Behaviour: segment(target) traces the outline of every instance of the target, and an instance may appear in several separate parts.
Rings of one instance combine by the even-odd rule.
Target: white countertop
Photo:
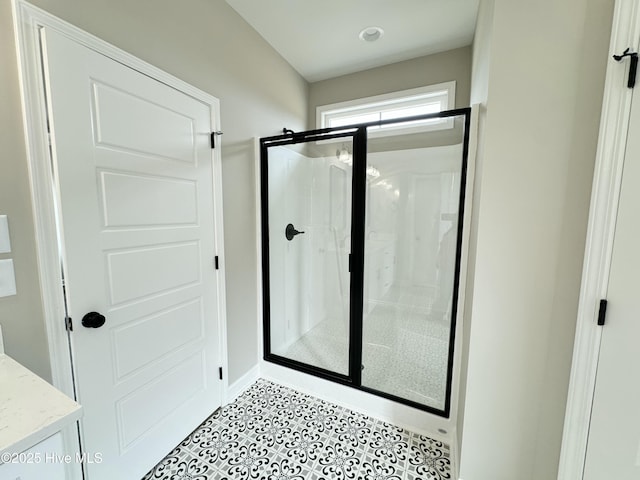
[[[64,394],[5,354],[0,354],[0,454],[7,452],[19,453],[29,448],[59,431],[69,424],[79,419],[82,414],[82,407]]]

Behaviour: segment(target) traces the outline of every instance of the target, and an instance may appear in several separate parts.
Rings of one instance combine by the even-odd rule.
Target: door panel
[[[139,93],[121,90],[114,85],[107,85],[97,81],[91,82],[93,92],[92,99],[92,108],[94,115],[94,126],[95,144],[104,147],[115,147],[124,151],[144,154],[148,156],[196,164],[197,158],[194,118],[184,112],[172,110],[169,105],[157,104],[155,100],[146,96],[143,91]],[[127,112],[126,116],[122,116],[123,111]]]
[[[143,227],[180,225],[193,225],[197,223],[197,186],[196,182],[126,173],[100,171],[100,205],[104,219],[103,227]],[[131,204],[136,202],[136,208],[132,209]]]
[[[196,299],[149,316],[113,329],[111,333],[112,350],[114,350],[116,381],[121,380],[131,373],[136,371],[154,361],[175,353],[178,349],[192,342],[202,340],[204,333],[204,316],[202,312],[202,299]],[[154,330],[155,342],[149,342],[143,350],[140,345],[144,344],[150,330]]]
[[[452,346],[455,332],[461,234],[459,223],[462,213],[460,200],[465,188],[464,116],[454,117],[448,132],[451,140],[445,145],[430,131],[408,135],[391,135],[369,138],[367,164],[377,175],[367,180],[369,205],[365,233],[363,356],[362,386],[442,412],[448,411],[452,387]]]
[[[127,452],[135,441],[139,440],[167,416],[189,403],[190,399],[204,391],[206,387],[206,378],[203,352],[197,352],[169,370],[162,373],[151,382],[134,390],[128,395],[116,401],[117,423],[118,436],[121,452]]]
[[[213,263],[216,253],[216,218],[213,200],[213,162],[209,139],[212,114],[210,106],[78,44],[53,31],[42,32],[55,170],[60,206],[60,219],[68,309],[75,325],[71,337],[78,400],[86,412],[81,422],[84,451],[90,453],[101,452],[104,462],[85,465],[90,480],[140,478],[221,404],[221,383],[218,378],[221,287]],[[81,318],[93,310],[107,317],[101,328],[83,328]]]
[[[275,355],[344,376],[349,373],[349,350],[350,324],[348,302],[350,285],[348,260],[351,223],[349,212],[351,193],[351,167],[337,159],[335,144],[317,146],[315,142],[299,148],[291,145],[269,147],[262,166],[267,172],[266,201],[264,205],[268,210],[268,236],[270,272],[269,281],[270,310],[268,314],[270,319],[269,350]],[[345,137],[339,145],[346,151],[352,149],[352,137]],[[301,233],[287,236],[287,225]]]
[[[107,264],[107,283],[110,292],[111,306],[116,306],[122,303],[133,301],[140,301],[150,296],[154,296],[169,290],[181,288],[199,282],[202,264],[199,244],[195,242],[180,244],[152,246],[114,252],[105,252],[105,257]]]
[[[640,271],[640,224],[638,220],[638,208],[640,201],[640,103],[634,94],[629,128],[611,266],[607,295],[608,303],[606,323],[603,327],[589,436],[584,480],[598,480],[608,478],[619,480],[640,479],[640,381],[636,371],[640,361],[640,308],[638,304],[638,275]]]

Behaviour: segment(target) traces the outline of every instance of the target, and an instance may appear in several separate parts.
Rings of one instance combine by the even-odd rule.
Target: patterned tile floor
[[[296,391],[261,379],[235,401],[217,411],[145,476],[143,480],[247,480],[251,479],[270,480],[418,480],[452,479],[449,446],[439,441],[413,433]]]

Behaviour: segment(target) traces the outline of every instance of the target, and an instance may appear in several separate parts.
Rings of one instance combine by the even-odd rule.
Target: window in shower
[[[349,101],[326,105],[317,107],[317,123],[320,128],[330,128],[395,119],[399,119],[435,113],[451,109],[455,103],[455,80],[444,83]],[[416,132],[448,128],[452,127],[450,119],[443,117],[428,117],[409,122],[404,121],[399,123],[388,122],[369,128],[369,134],[375,136],[408,133],[411,128]]]
[[[470,108],[430,114],[284,135],[261,139],[261,201],[263,260],[264,348],[266,360],[357,388],[443,416],[450,415],[460,269]],[[400,129],[393,135],[378,136],[373,133],[385,125],[405,122],[412,130]],[[432,130],[425,121],[423,130],[415,129],[424,119],[450,122],[451,129]]]

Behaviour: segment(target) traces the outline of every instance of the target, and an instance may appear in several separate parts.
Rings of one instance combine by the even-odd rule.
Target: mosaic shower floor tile
[[[449,317],[433,308],[437,290],[431,287],[399,287],[392,285],[384,297],[378,301],[370,301],[365,308],[363,344],[363,384],[384,392],[436,408],[444,409],[449,351]],[[282,356],[339,373],[347,374],[348,366],[349,338],[348,323],[343,319],[327,317],[283,351],[275,352]]]
[[[221,408],[204,422],[146,475],[143,480],[423,480],[438,480],[451,479],[451,462],[449,446],[440,441],[414,433],[265,380],[260,379],[232,403]]]

